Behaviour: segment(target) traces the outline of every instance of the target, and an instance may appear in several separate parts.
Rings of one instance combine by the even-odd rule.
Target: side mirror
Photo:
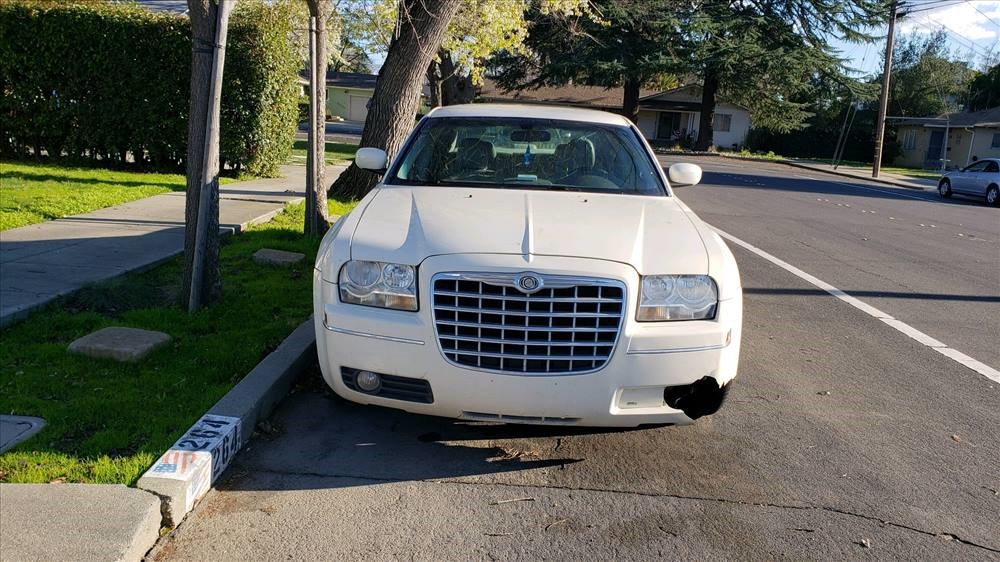
[[[701,181],[702,175],[702,169],[697,165],[689,163],[679,163],[670,166],[668,170],[668,177],[672,186],[683,186],[696,185]]]
[[[361,148],[356,151],[355,158],[355,163],[359,168],[375,172],[385,173],[388,161],[387,154],[383,149],[367,147],[369,148]]]

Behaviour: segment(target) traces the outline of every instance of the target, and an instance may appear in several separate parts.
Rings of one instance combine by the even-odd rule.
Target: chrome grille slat
[[[431,277],[432,311],[440,350],[449,362],[476,369],[527,375],[584,373],[600,369],[610,360],[618,341],[627,303],[624,283],[609,279],[531,274],[542,279],[541,288],[529,293],[517,288],[515,278],[523,274],[440,273]]]
[[[574,302],[589,303],[607,303],[611,304],[620,302],[619,300],[607,298],[585,298],[581,297],[578,301],[574,297],[553,298],[537,297],[531,298],[520,296],[512,296],[508,295],[494,300],[521,302],[563,302],[570,303]],[[482,296],[476,293],[449,291],[435,291],[437,295],[444,296],[478,298]]]
[[[435,323],[443,325],[474,328],[480,325],[476,323],[450,321],[438,319]],[[523,329],[523,326],[514,326],[497,324],[483,323],[481,327],[502,330],[512,328]],[[554,327],[550,329],[545,327],[545,329],[533,328],[529,329],[532,331],[543,331],[547,330],[551,332],[572,332],[575,328],[567,327]],[[600,327],[596,329],[590,329],[591,332],[612,333],[618,332],[618,327]]]
[[[619,318],[620,314],[606,313],[553,313],[542,311],[540,312],[516,312],[517,316],[536,317],[543,317],[556,316],[580,318]],[[494,312],[499,313],[510,312],[499,309],[487,309],[471,307],[436,306],[437,310],[457,312],[465,312],[477,314],[489,313]]]

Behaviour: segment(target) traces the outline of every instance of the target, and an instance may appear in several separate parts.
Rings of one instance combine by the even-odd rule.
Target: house
[[[697,85],[688,85],[664,91],[645,89],[640,91],[638,119],[637,125],[643,136],[653,144],[669,145],[690,143],[697,137],[701,108],[701,88]],[[564,105],[596,109],[621,113],[624,92],[622,88],[607,89],[600,87],[572,84],[556,87],[546,87],[508,92],[499,89],[492,80],[485,79],[477,99],[484,102],[510,102],[538,104]],[[727,149],[744,146],[751,124],[749,110],[742,106],[724,101],[719,101],[716,106],[714,124],[714,144]]]
[[[377,75],[357,73],[328,71],[326,78],[326,106],[328,116],[349,121],[364,122],[367,116],[368,104],[374,93]],[[308,71],[304,70],[299,74],[300,95],[308,97],[308,90],[309,80]]]
[[[902,166],[931,169],[940,169],[943,160],[947,167],[965,167],[977,159],[1000,157],[1000,107],[973,112],[960,112],[943,114],[937,117],[896,121],[896,139],[902,152],[893,163]]]

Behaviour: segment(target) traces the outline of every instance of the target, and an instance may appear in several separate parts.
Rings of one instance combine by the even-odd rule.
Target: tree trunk
[[[706,70],[702,92],[702,99],[698,133],[698,137],[695,145],[695,149],[701,151],[714,151],[714,133],[713,128],[716,105],[716,97],[719,86],[719,73],[714,69],[710,67]]]
[[[206,117],[208,112],[211,94],[211,77],[218,5],[214,0],[188,0],[189,17],[191,22],[192,50],[191,80],[187,153],[185,160],[186,170],[185,245],[185,269],[181,294],[186,303],[190,294],[193,275],[197,227],[201,197],[205,137],[208,133]],[[216,301],[221,295],[222,286],[219,268],[219,202],[218,183],[219,165],[218,160],[210,163],[209,174],[214,179],[208,186],[211,192],[208,202],[209,207],[203,215],[206,220],[200,302],[206,304]],[[218,143],[217,137],[209,141]]]
[[[311,83],[316,85],[315,107],[310,107],[310,137],[311,144],[308,148],[311,164],[307,180],[304,231],[307,235],[322,236],[329,227],[329,216],[327,199],[325,150],[326,80],[328,52],[327,39],[327,23],[332,5],[329,1],[319,0],[308,0],[310,15],[315,18],[314,56],[310,61]]]
[[[634,124],[638,124],[638,117],[640,90],[641,84],[639,80],[634,78],[626,78],[624,85],[623,106],[622,111],[623,115],[633,122]]]
[[[442,85],[440,64],[436,59],[432,59],[428,67],[427,74],[427,79],[429,86],[430,94],[428,104],[431,109],[442,106]]]
[[[441,102],[443,106],[471,103],[475,96],[475,89],[470,76],[463,75],[454,63],[449,52],[443,49],[439,51],[441,84]]]
[[[419,106],[422,83],[433,54],[438,50],[446,30],[462,0],[400,0],[398,10],[400,14],[396,32],[388,50],[385,61],[380,71],[359,146],[382,148],[392,159],[413,127]],[[339,197],[347,199],[361,198],[378,182],[377,176],[352,165],[331,185],[331,191]]]

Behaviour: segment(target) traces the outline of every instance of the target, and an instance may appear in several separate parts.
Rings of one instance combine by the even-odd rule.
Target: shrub
[[[67,3],[44,0],[0,1],[0,154],[13,158],[47,153],[51,157],[94,160],[123,165],[132,159],[137,165],[160,170],[183,168],[186,151],[191,59],[190,24],[186,16],[151,12],[133,4],[78,1]],[[231,170],[273,176],[289,154],[294,135],[296,108],[295,77],[300,61],[288,38],[291,30],[289,1],[267,4],[259,0],[240,2],[231,22],[224,75],[220,148],[222,163]]]

